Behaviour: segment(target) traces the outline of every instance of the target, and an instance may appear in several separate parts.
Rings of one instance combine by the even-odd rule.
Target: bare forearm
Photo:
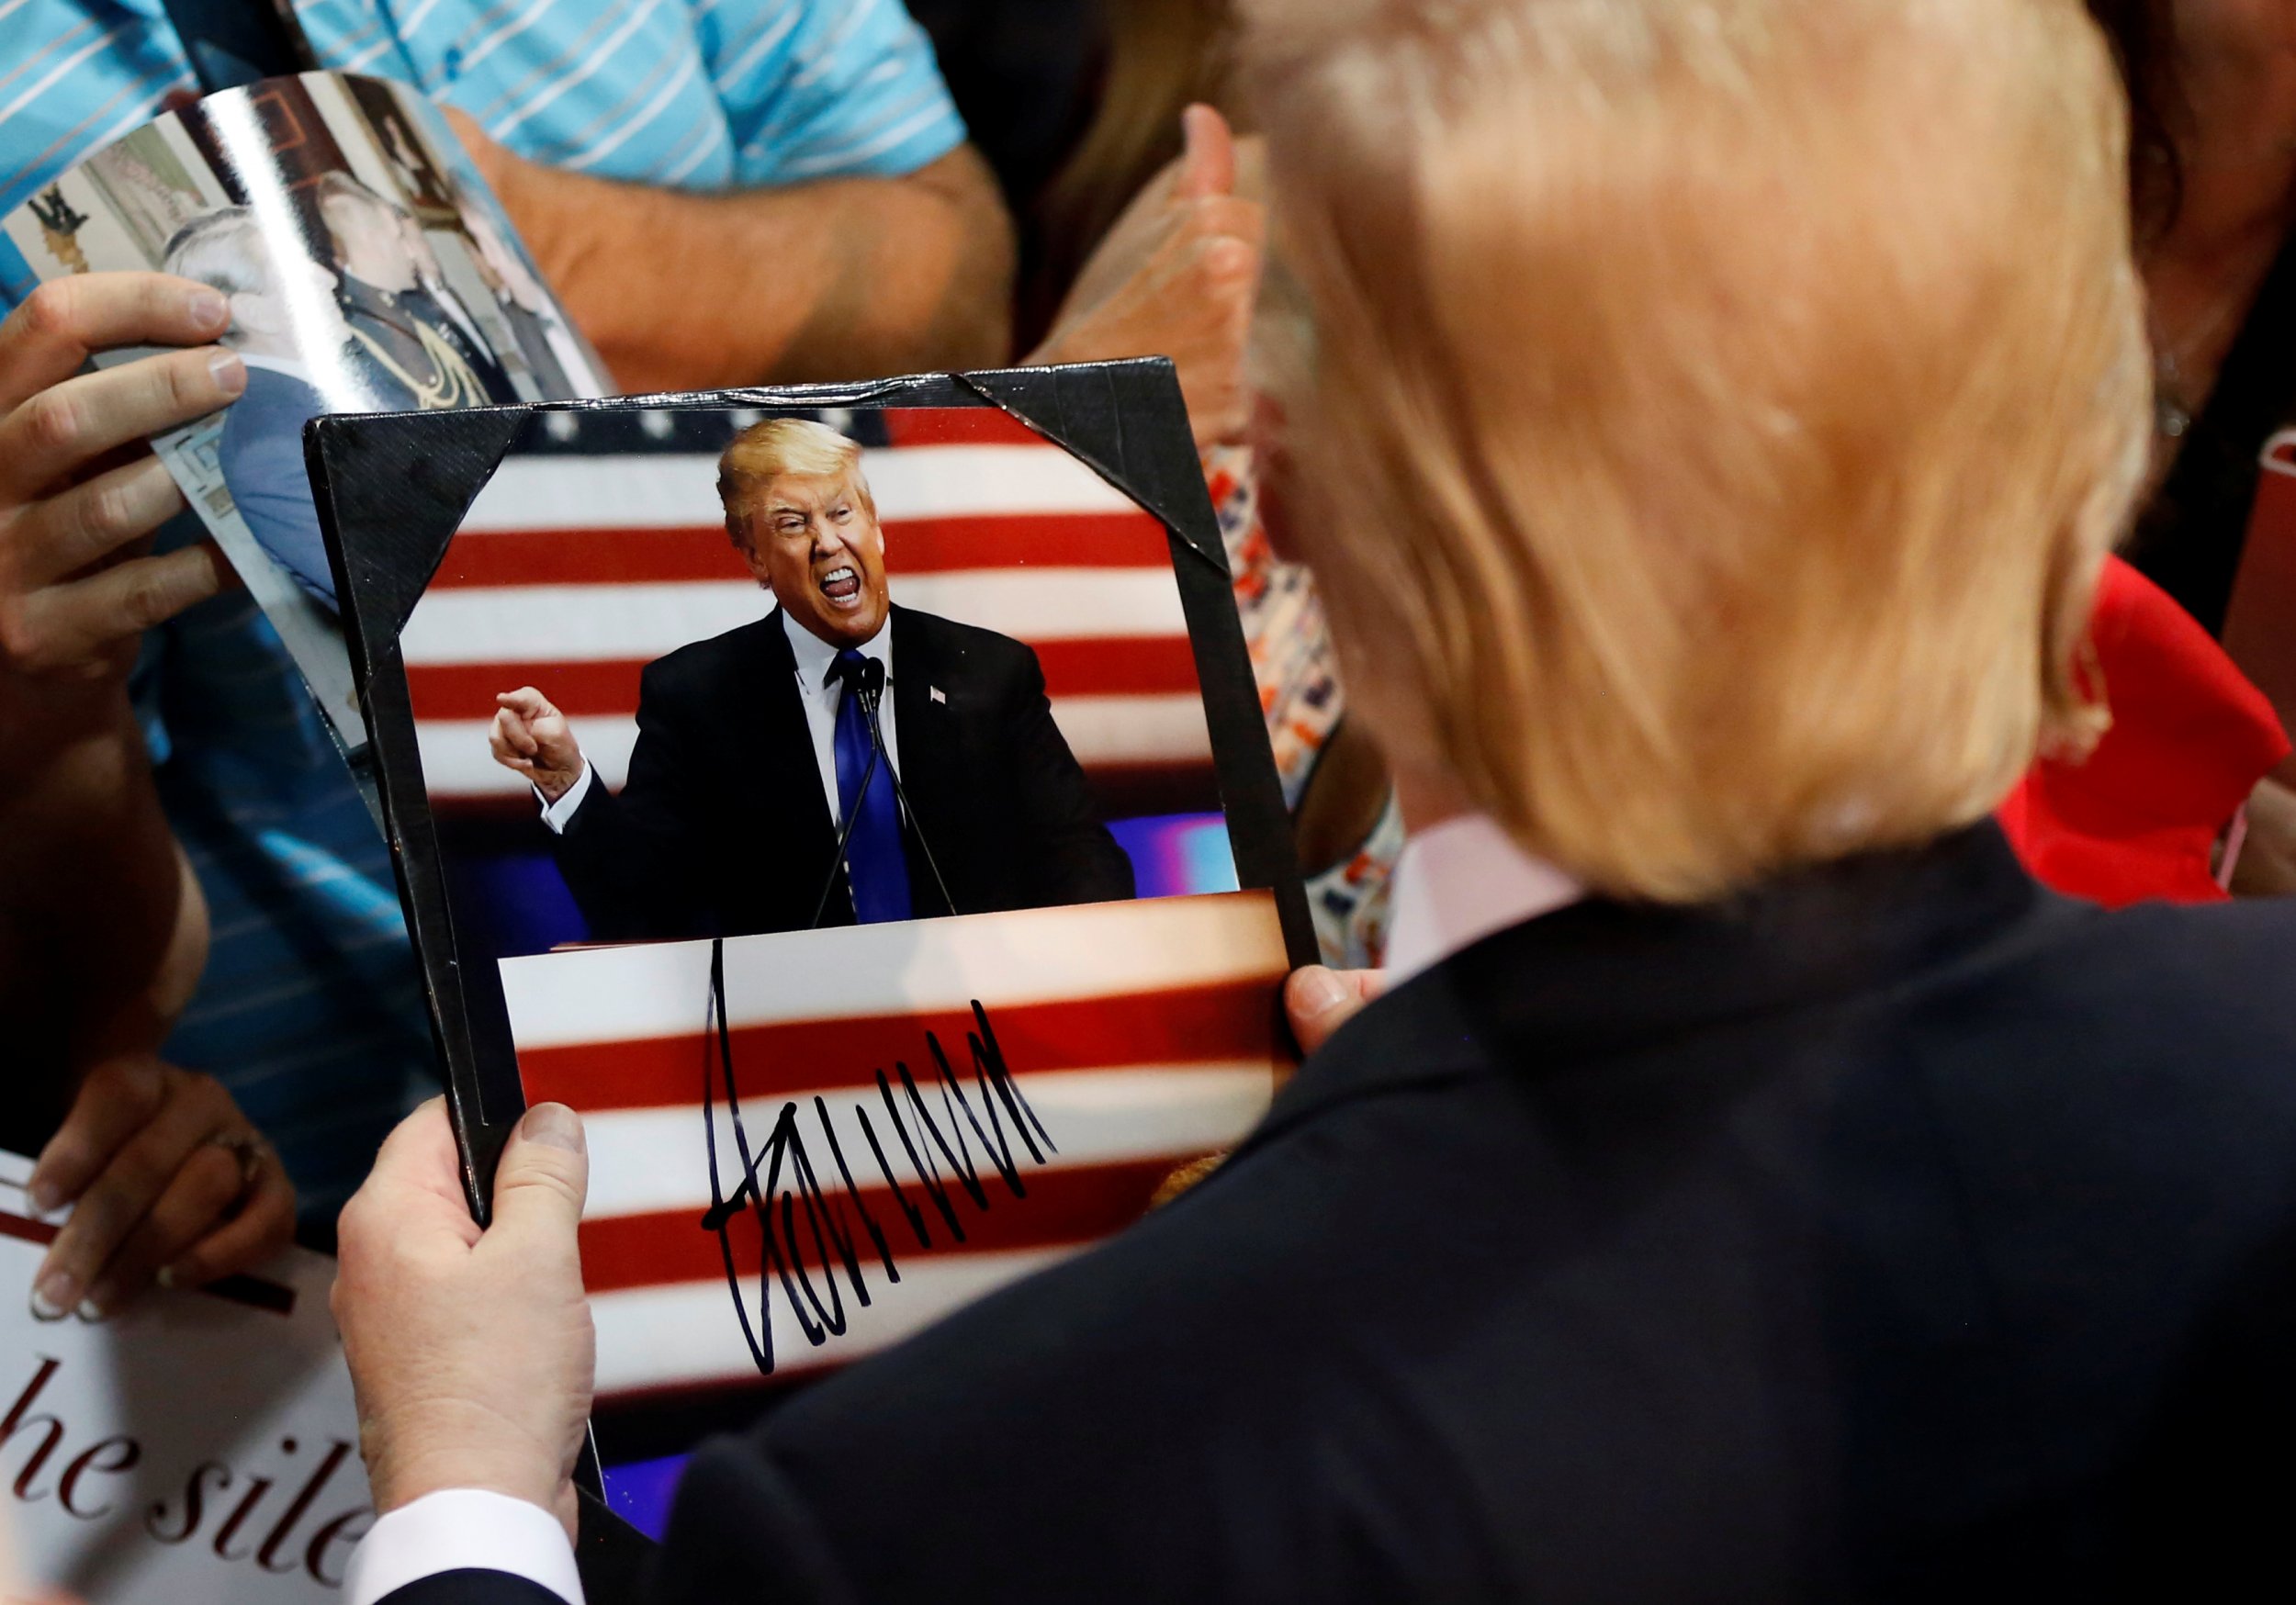
[[[895,179],[848,179],[717,196],[697,196],[572,174],[494,152],[489,173],[548,279],[625,389],[641,391],[817,379],[845,379],[999,363],[1007,357],[1013,252],[1010,225],[985,164],[967,146],[912,174]]]
[[[143,746],[123,696],[96,710],[81,733],[62,743],[12,744],[9,783],[0,790],[0,1011],[50,1072],[62,1074],[109,1055],[156,1049],[189,995],[206,959],[206,908],[162,812]]]

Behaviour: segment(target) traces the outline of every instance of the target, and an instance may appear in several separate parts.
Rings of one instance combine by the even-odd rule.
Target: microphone
[[[885,679],[884,666],[875,658],[863,657],[859,670],[857,690],[864,713],[872,721],[872,728],[881,702]]]

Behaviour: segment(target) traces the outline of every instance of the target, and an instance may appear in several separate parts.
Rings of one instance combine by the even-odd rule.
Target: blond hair
[[[1398,761],[1445,772],[1525,846],[1612,894],[1677,902],[1711,897],[1794,865],[1930,838],[1993,809],[2044,740],[2080,750],[2104,724],[2077,663],[2100,557],[2124,522],[2148,444],[2148,364],[2128,239],[2124,111],[2108,51],[2074,0],[1259,0],[1244,47],[1244,83],[1269,138],[1278,241],[1311,331],[1274,386],[1291,424],[1295,522],[1339,627],[1350,688]]]
[[[728,534],[737,546],[748,548],[744,504],[749,497],[783,475],[841,478],[873,519],[873,498],[861,466],[862,449],[857,442],[822,423],[801,418],[773,418],[744,428],[725,449],[719,459],[718,492],[725,510]]]

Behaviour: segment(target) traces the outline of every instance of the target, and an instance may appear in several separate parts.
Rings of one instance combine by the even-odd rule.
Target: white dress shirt
[[[782,610],[777,610],[793,657],[800,698],[810,734],[833,828],[842,825],[835,754],[836,720],[843,690],[842,683],[831,683],[827,677],[840,648],[823,642]],[[886,692],[879,703],[878,723],[889,761],[897,773],[899,755],[895,700],[890,693],[894,679],[889,623],[858,651],[884,667]],[[586,758],[580,777],[555,803],[535,793],[545,824],[553,833],[562,834],[592,785],[593,772]]]
[[[1569,875],[1524,851],[1489,815],[1470,814],[1454,817],[1411,836],[1399,856],[1393,876],[1385,971],[1389,987],[1397,985],[1488,936],[1581,900],[1585,889]]]
[[[535,1505],[502,1494],[475,1489],[453,1489],[429,1494],[378,1518],[354,1553],[342,1588],[347,1605],[374,1605],[393,1592],[429,1577],[462,1569],[491,1570],[518,1576],[551,1591],[569,1605],[586,1605],[570,1543],[557,1518]]]
[[[1491,934],[1577,902],[1584,891],[1571,877],[1523,851],[1489,816],[1470,814],[1451,818],[1411,837],[1399,858],[1395,872],[1387,972],[1389,986],[1396,985]],[[348,1605],[374,1605],[392,1588],[456,1567],[486,1569],[522,1576],[557,1593],[570,1605],[584,1605],[568,1542],[558,1522],[535,1506],[517,1506],[537,1520],[503,1521],[498,1507],[518,1502],[467,1489],[429,1495],[379,1519],[356,1550],[345,1587]],[[830,706],[816,734],[834,722],[834,690]],[[800,652],[801,677],[808,661]],[[816,671],[830,658],[817,657]]]

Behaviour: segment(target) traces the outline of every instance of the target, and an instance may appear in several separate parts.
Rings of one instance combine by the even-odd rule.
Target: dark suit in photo
[[[835,868],[836,811],[823,786],[782,613],[669,654],[644,670],[628,781],[617,795],[595,781],[555,843],[557,865],[597,940],[678,939],[811,928],[827,883],[822,926],[854,923],[843,867]],[[1125,900],[1136,891],[1130,860],[1097,815],[1087,780],[1052,719],[1038,659],[1027,645],[992,632],[895,606],[889,617],[898,769],[909,808],[902,831],[912,908],[917,917]]]

